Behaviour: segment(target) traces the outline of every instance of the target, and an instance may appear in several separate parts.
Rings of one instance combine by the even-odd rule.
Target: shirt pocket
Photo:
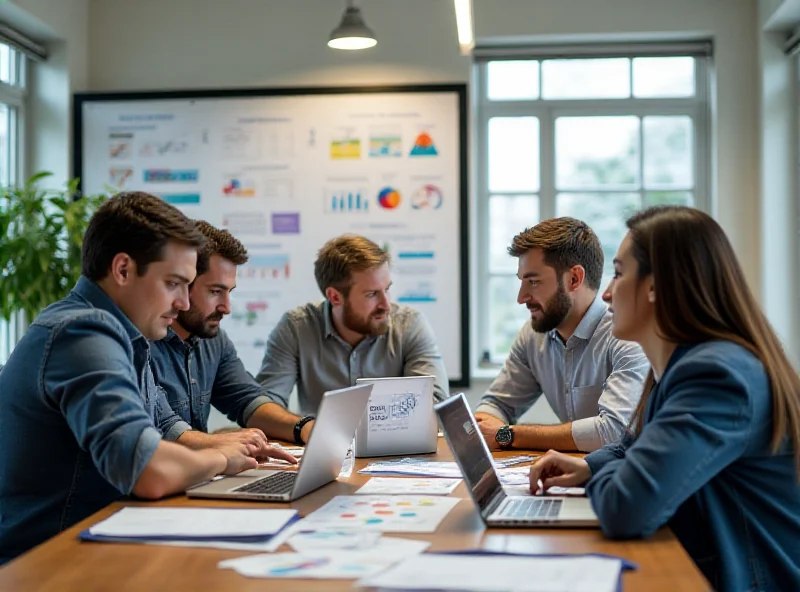
[[[571,391],[572,399],[572,407],[575,415],[570,419],[573,421],[598,415],[599,410],[598,401],[603,391],[603,385],[587,385],[589,386],[573,387]]]

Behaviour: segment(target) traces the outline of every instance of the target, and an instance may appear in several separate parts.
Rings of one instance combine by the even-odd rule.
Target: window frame
[[[494,277],[508,277],[515,274],[491,270],[489,261],[490,197],[497,195],[537,194],[539,199],[540,221],[556,216],[556,194],[561,193],[620,193],[612,188],[604,191],[586,190],[556,191],[555,122],[558,117],[571,116],[635,116],[682,115],[689,116],[693,122],[694,207],[710,213],[712,207],[710,165],[711,138],[710,133],[710,89],[709,85],[710,57],[695,57],[695,95],[690,97],[633,98],[633,59],[630,60],[631,83],[630,97],[625,99],[542,99],[542,63],[545,59],[539,59],[539,98],[519,100],[489,100],[488,95],[488,63],[499,58],[481,60],[474,64],[474,103],[476,110],[476,206],[477,256],[475,257],[479,290],[476,299],[478,310],[482,314],[476,314],[478,349],[475,365],[485,366],[484,353],[489,352],[492,367],[504,361],[496,358],[491,346],[491,311],[490,279]],[[489,120],[495,117],[518,117],[533,116],[539,119],[540,140],[539,153],[540,182],[538,192],[489,192],[489,163],[488,130]],[[644,145],[643,140],[643,125],[639,124],[639,170],[643,172]],[[645,194],[643,178],[639,189],[622,192]]]
[[[8,145],[7,162],[3,164],[8,172],[8,179],[0,179],[10,185],[24,181],[27,177],[27,123],[28,83],[28,58],[21,52],[10,46],[10,77],[13,83],[0,81],[0,103],[8,106]],[[0,318],[0,364],[4,364],[23,331],[21,314],[7,323]]]

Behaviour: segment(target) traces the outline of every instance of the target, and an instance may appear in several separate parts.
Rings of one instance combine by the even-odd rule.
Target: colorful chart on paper
[[[340,528],[363,528],[379,530],[383,532],[408,532],[433,533],[449,511],[459,502],[459,498],[406,495],[395,496],[359,495],[357,496],[337,496],[305,518],[305,524],[321,525]]]

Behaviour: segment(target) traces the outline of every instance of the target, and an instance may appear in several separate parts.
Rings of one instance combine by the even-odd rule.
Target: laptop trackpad
[[[558,516],[559,520],[578,520],[597,519],[591,505],[589,498],[575,498],[565,498]]]

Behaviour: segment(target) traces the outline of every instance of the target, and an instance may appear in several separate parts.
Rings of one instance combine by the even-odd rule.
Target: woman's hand
[[[567,455],[556,451],[550,450],[533,464],[530,471],[530,490],[533,495],[540,489],[539,480],[542,484],[541,489],[545,491],[552,486],[573,487],[584,485],[591,478],[591,471],[585,460]]]

